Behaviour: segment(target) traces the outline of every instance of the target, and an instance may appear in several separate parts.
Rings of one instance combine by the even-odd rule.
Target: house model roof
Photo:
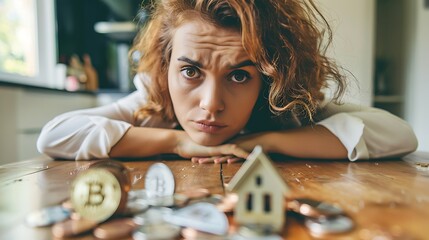
[[[234,176],[229,183],[226,190],[233,192],[240,188],[240,185],[247,180],[248,176],[252,175],[251,173],[259,166],[265,168],[271,178],[272,176],[278,184],[277,186],[283,194],[289,193],[289,188],[273,165],[271,160],[264,153],[261,146],[257,145],[248,157],[241,167]]]

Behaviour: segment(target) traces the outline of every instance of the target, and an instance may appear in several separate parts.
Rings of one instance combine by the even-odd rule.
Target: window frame
[[[56,34],[55,5],[55,0],[34,0],[36,8],[35,12],[36,34],[36,70],[34,76],[28,76],[0,71],[0,81],[25,85],[30,85],[51,88],[56,88],[55,79],[55,70],[57,54]]]

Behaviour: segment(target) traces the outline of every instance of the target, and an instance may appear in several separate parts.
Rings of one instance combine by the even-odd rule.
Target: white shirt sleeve
[[[58,116],[46,124],[43,128],[37,142],[37,147],[40,152],[55,158],[74,159],[79,160],[99,158],[108,158],[111,149],[122,137],[131,126],[166,127],[174,127],[173,124],[163,122],[160,118],[150,117],[135,123],[134,112],[146,104],[146,93],[142,84],[143,80],[135,79],[135,84],[138,90],[114,103],[104,106],[88,109],[73,111]]]
[[[417,146],[417,139],[411,127],[403,120],[385,111],[380,109],[349,104],[337,105],[333,103],[328,103],[322,110],[318,117],[323,120],[317,123],[323,126],[330,130],[335,135],[336,135],[346,148],[348,152],[348,156],[349,160],[354,161],[360,159],[368,159],[388,157],[401,156],[416,150]]]
[[[76,159],[107,158],[112,146],[118,142],[128,129],[134,124],[133,116],[135,108],[138,107],[138,102],[141,98],[138,92],[135,92],[130,95],[112,104],[95,108],[73,111],[58,116],[49,122],[44,126],[38,139],[37,146],[39,151],[54,158]]]

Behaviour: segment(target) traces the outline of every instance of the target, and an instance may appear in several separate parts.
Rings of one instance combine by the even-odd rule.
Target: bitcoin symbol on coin
[[[158,177],[157,176],[154,180],[155,184],[155,188],[157,193],[164,193],[165,191],[165,181],[162,179]]]
[[[126,203],[126,198],[124,198],[127,193],[123,191],[117,177],[110,170],[103,168],[93,168],[81,173],[75,180],[72,185],[71,197],[71,201],[77,213],[84,218],[95,221],[100,222],[105,220],[111,216]]]
[[[174,194],[174,190],[175,184],[174,177],[170,169],[165,164],[161,163],[156,163],[151,165],[146,174],[145,179],[145,188],[147,191],[149,198],[154,198],[167,196],[171,196]]]
[[[88,182],[88,196],[87,201],[85,204],[85,206],[98,206],[102,204],[104,200],[105,196],[103,193],[103,184],[99,182]]]

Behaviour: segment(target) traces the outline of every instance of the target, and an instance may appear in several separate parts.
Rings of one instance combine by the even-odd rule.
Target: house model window
[[[268,213],[271,211],[271,195],[269,194],[265,194],[264,197],[264,210],[267,214]]]
[[[247,200],[246,205],[247,211],[249,211],[249,212],[253,210],[253,194],[251,193],[250,192],[247,196]]]
[[[259,188],[262,184],[262,181],[261,176],[258,175],[256,178],[256,184]]]
[[[228,185],[228,190],[232,192],[236,192],[238,196],[238,200],[234,212],[235,221],[239,224],[244,225],[262,225],[278,233],[283,227],[285,221],[284,206],[284,196],[289,191],[287,186],[273,165],[271,160],[264,154],[261,147],[257,146],[252,152]]]

